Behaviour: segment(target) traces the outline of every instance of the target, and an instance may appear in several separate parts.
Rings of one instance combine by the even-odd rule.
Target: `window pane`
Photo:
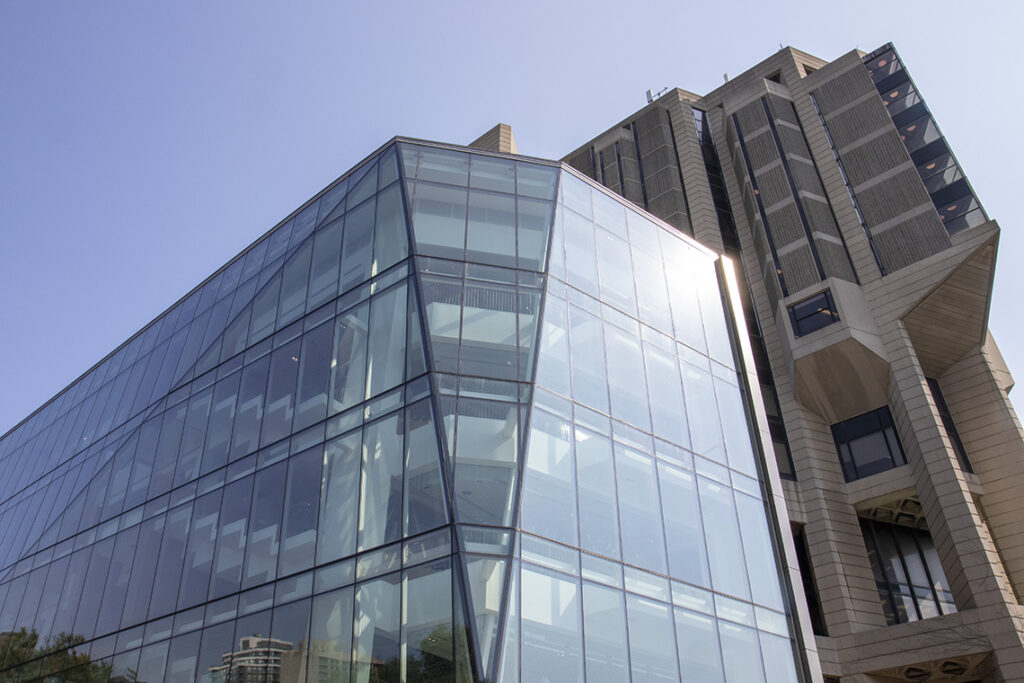
[[[366,347],[368,330],[369,302],[343,314],[337,318],[335,332],[333,357],[331,361],[330,400],[329,414],[335,414],[364,400],[366,368]]]
[[[421,281],[423,300],[431,342],[432,359],[431,370],[446,372],[458,372],[458,348],[461,325],[462,305],[462,283],[458,279],[423,277]]]
[[[593,223],[570,211],[564,211],[565,250],[567,275],[567,282],[593,296],[598,297],[596,254],[596,248]]]
[[[225,487],[220,516],[220,525],[217,535],[210,589],[210,598],[214,599],[239,590],[241,580],[253,483],[253,476],[229,484]]]
[[[401,597],[400,574],[396,573],[364,584],[357,587],[353,645],[354,679],[357,683],[369,683],[373,681],[398,680],[397,672],[400,653],[400,629]]]
[[[126,592],[126,598],[121,620],[122,627],[129,626],[146,620],[165,522],[165,516],[159,516],[145,521],[141,524],[135,559],[131,571],[131,575]],[[71,631],[71,624],[64,625],[60,621],[60,616],[68,603],[62,601],[54,626],[54,632]],[[72,580],[76,569],[75,560],[79,555],[75,553],[68,571],[68,580]],[[65,594],[71,595],[77,594],[67,592],[75,587],[65,584]]]
[[[454,665],[450,560],[446,558],[406,571],[404,575],[402,640],[405,657],[403,668],[406,681],[443,681],[454,680]]]
[[[570,306],[570,333],[572,372],[573,398],[582,403],[603,412],[608,413],[608,387],[601,320],[575,306]]]
[[[374,237],[374,254],[372,274],[381,273],[408,256],[408,235],[405,219],[405,211],[401,196],[401,191],[398,183],[379,193],[377,201],[377,213]]]
[[[351,659],[354,590],[352,586],[317,596],[313,600],[310,640],[310,646],[308,680],[324,683],[349,683]]]
[[[376,547],[400,539],[402,527],[402,500],[403,450],[401,418],[400,414],[395,414],[365,427],[363,432],[361,493],[359,517],[359,550]]]
[[[406,409],[405,422],[405,510],[404,533],[408,537],[440,526],[448,522],[446,498],[443,485],[437,432],[430,401],[424,400]]]
[[[732,489],[703,478],[698,478],[699,498],[703,514],[704,534],[707,543],[712,585],[717,590],[727,594],[749,599],[750,593],[748,588],[744,554],[740,538]]]
[[[293,432],[298,432],[326,417],[334,327],[329,323],[325,323],[303,335],[298,375]]]
[[[318,447],[289,459],[278,570],[278,575],[283,576],[309,568],[313,565],[317,531],[317,517],[321,484],[322,449]]]
[[[627,595],[627,603],[632,680],[641,681],[679,681],[678,666],[676,659],[672,619],[669,606],[632,595]]]
[[[468,225],[466,248],[466,259],[470,261],[507,266],[514,266],[516,253],[516,202],[514,196],[471,190],[469,194]]]
[[[680,669],[684,672],[686,683],[723,683],[722,663],[716,624],[713,618],[685,610],[675,609],[676,636],[679,653]]]
[[[356,544],[356,529],[361,443],[361,433],[356,431],[328,442],[325,446],[323,458],[323,469],[320,498],[320,514],[317,532],[317,563],[324,563],[354,553]]]
[[[645,373],[639,338],[624,331],[606,321],[604,326],[608,363],[608,381],[612,416],[650,432],[650,414],[645,383]]]
[[[521,571],[522,593],[522,681],[541,681],[545,679],[567,683],[583,681],[583,660],[581,642],[579,588],[577,582],[561,575],[524,564]]]
[[[536,384],[568,397],[571,393],[569,374],[569,356],[568,315],[565,301],[548,292],[545,299],[544,319],[539,342],[540,346],[538,354]]]
[[[462,315],[462,343],[460,357],[460,373],[509,379],[517,379],[517,318],[516,291],[514,287],[505,285],[466,283],[465,288],[465,297]]]
[[[672,576],[693,584],[710,587],[710,579],[697,495],[696,479],[692,473],[659,462],[658,467],[662,498],[670,572]]]
[[[341,273],[339,293],[347,292],[355,286],[369,279],[371,273],[375,203],[372,199],[346,214],[342,250]]]
[[[275,579],[276,573],[277,559],[284,490],[280,482],[285,481],[287,465],[282,462],[258,472],[255,477],[252,509],[250,515],[249,530],[242,584],[243,588],[254,586]]]
[[[169,512],[167,516],[157,564],[149,612],[150,619],[173,612],[176,605],[191,516],[191,505],[185,505]]]
[[[284,264],[278,312],[277,327],[283,327],[300,317],[305,310],[308,283],[310,274],[310,264],[313,242],[307,240]]]
[[[615,444],[615,460],[619,497],[619,516],[622,530],[623,560],[643,568],[665,573],[667,568],[661,519],[658,487],[654,459],[619,444]]]
[[[583,611],[586,659],[586,680],[590,683],[626,683],[630,680],[624,597],[623,592],[584,582],[583,587]]]
[[[341,257],[342,229],[343,221],[337,220],[318,232],[314,239],[309,288],[307,310],[310,311],[325,303],[337,294]]]
[[[676,357],[649,344],[644,344],[644,357],[646,365],[646,373],[654,433],[660,437],[686,447],[690,446],[683,391]]]
[[[237,415],[232,439],[231,460],[235,460],[240,457],[255,451],[258,447],[260,428],[262,423],[264,394],[266,390],[269,357],[264,357],[245,367],[243,371],[239,392]]]
[[[297,339],[275,350],[271,356],[266,405],[261,433],[260,445],[263,446],[274,442],[288,435],[291,431],[294,410],[295,392],[299,364],[300,340]]]
[[[416,182],[413,206],[413,225],[418,253],[426,255],[463,259],[466,236],[467,194],[466,189],[435,185],[428,183]]]
[[[459,521],[508,526],[511,522],[514,485],[517,474],[518,412],[517,405],[470,399],[461,399],[458,404],[457,438],[455,470],[455,500]]]
[[[367,374],[367,398],[374,396],[403,382],[405,359],[405,327],[407,307],[406,296],[407,287],[404,283],[372,298],[370,304],[370,313]]]
[[[232,429],[234,424],[239,386],[242,373],[236,372],[219,382],[215,387],[211,409],[211,414],[200,473],[206,474],[226,464],[228,460]]]
[[[195,500],[193,515],[178,600],[178,609],[194,606],[206,600],[212,570],[221,503],[222,488]]]
[[[524,269],[538,271],[544,270],[553,215],[553,203],[548,201],[541,201],[520,197],[517,201],[518,213],[517,217],[518,229],[518,267]]]
[[[607,437],[575,426],[575,450],[578,472],[580,535],[580,547],[613,558],[620,558],[618,514],[614,469],[611,442]]]
[[[570,425],[561,419],[543,411],[535,410],[533,414],[523,482],[521,527],[568,545],[577,546],[576,489]]]

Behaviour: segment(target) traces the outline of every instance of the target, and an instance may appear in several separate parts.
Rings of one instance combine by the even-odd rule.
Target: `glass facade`
[[[734,347],[715,255],[555,163],[400,141],[388,145],[302,208],[0,440],[0,676],[6,680],[173,681],[798,681],[802,668],[774,526],[765,504],[764,465]]]

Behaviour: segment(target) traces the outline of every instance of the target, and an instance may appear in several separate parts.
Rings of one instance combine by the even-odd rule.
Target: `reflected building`
[[[757,386],[732,263],[565,165],[498,152],[395,139],[316,196],[0,440],[0,632],[24,630],[46,644],[75,633],[77,649],[119,681],[525,681],[801,681],[817,677],[813,645],[790,588],[800,580],[789,542],[778,472],[762,456],[772,437]],[[24,681],[81,664],[42,646],[3,662],[0,677]]]

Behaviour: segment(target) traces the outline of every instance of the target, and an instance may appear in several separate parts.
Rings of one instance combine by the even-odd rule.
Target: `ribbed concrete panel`
[[[806,234],[797,208],[794,202],[791,201],[782,205],[767,215],[771,228],[771,232],[776,248],[780,250],[795,242],[806,242]]]
[[[852,68],[824,82],[814,93],[823,114],[827,115],[859,97],[876,92],[874,86],[866,70],[858,64]]]
[[[768,129],[764,129],[759,133],[749,133],[744,128],[744,141],[751,166],[755,173],[760,173],[763,168],[773,164],[778,165],[779,159],[778,149]]]
[[[851,282],[855,282],[856,278],[846,249],[841,245],[828,240],[815,240],[820,260],[827,276],[836,277]]]
[[[884,128],[888,129],[891,125],[891,119],[881,102],[876,98],[872,97],[856,104],[832,116],[827,116],[826,120],[835,146],[841,150],[860,139]]]
[[[879,136],[870,139],[848,150],[839,152],[850,183],[855,187],[903,163],[909,162],[910,158],[896,131],[892,129]]]
[[[887,272],[892,272],[943,250],[949,247],[949,238],[937,216],[929,212],[924,212],[889,228],[872,232],[872,239],[876,250]]]
[[[809,246],[804,245],[786,253],[779,253],[779,259],[781,268],[786,281],[787,287],[790,292],[795,292],[820,282],[820,280],[815,262]]]
[[[860,207],[869,227],[874,227],[922,205],[931,205],[931,201],[923,187],[916,169],[909,168],[883,181],[864,188],[854,187]]]
[[[784,169],[780,163],[773,167],[759,171],[755,171],[757,183],[761,201],[766,210],[773,207],[777,204],[792,198],[792,191]]]

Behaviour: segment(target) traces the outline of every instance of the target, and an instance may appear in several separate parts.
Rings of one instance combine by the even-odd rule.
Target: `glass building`
[[[528,682],[795,681],[807,679],[806,642],[793,609],[791,572],[782,543],[778,472],[763,459],[771,438],[765,414],[748,387],[757,386],[730,263],[560,163],[395,139],[310,201],[0,440],[0,679],[22,681]]]

